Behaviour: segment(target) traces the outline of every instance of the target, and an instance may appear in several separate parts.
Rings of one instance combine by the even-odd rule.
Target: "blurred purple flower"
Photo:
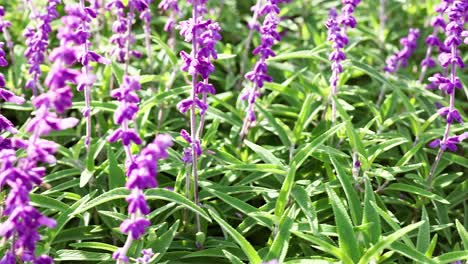
[[[26,0],[30,9],[30,19],[35,21],[36,27],[27,27],[22,35],[26,38],[26,43],[27,47],[24,54],[28,60],[30,77],[25,86],[27,89],[31,89],[36,96],[38,83],[42,73],[40,66],[44,61],[49,43],[49,35],[52,30],[50,23],[54,20],[58,18],[59,15],[56,10],[56,6],[60,3],[60,0],[53,0],[49,1],[43,14],[36,14],[36,8],[31,0]]]
[[[336,96],[338,93],[338,83],[340,74],[343,70],[342,61],[346,60],[346,55],[343,50],[349,41],[347,34],[348,28],[356,28],[357,22],[354,16],[354,12],[357,6],[362,1],[358,0],[342,0],[343,6],[339,15],[334,7],[329,12],[329,17],[326,23],[326,26],[328,30],[328,36],[327,40],[331,42],[333,50],[329,55],[329,59],[331,63],[332,74],[329,80],[331,89],[330,96]],[[331,100],[332,106],[332,121],[336,121],[336,105],[335,100]]]
[[[185,21],[181,21],[177,27],[186,42],[192,42],[192,51],[190,54],[184,51],[179,52],[183,62],[181,70],[189,73],[192,77],[192,89],[190,97],[182,100],[176,105],[181,113],[187,113],[190,109],[190,118],[194,121],[191,125],[190,135],[185,129],[181,133],[185,134],[185,139],[191,146],[185,149],[182,160],[186,163],[196,162],[194,155],[200,156],[202,152],[199,137],[203,130],[205,115],[208,108],[207,99],[207,94],[214,94],[216,91],[213,85],[209,83],[209,77],[215,70],[212,60],[217,59],[217,53],[215,47],[217,43],[221,38],[220,32],[221,28],[217,23],[211,20],[204,20],[203,15],[206,10],[205,5],[206,1],[195,0],[187,2],[192,3],[193,13],[195,16]],[[170,8],[178,12],[177,1],[162,1],[160,7],[166,10]],[[199,109],[201,117],[198,126],[195,121],[196,109]]]
[[[255,102],[260,96],[260,90],[264,85],[265,82],[272,82],[273,78],[268,75],[268,67],[266,62],[268,58],[276,56],[276,55],[272,48],[281,38],[277,28],[280,21],[279,17],[280,9],[277,4],[289,2],[284,0],[269,0],[261,5],[258,2],[252,9],[254,13],[254,17],[265,16],[262,25],[258,28],[261,36],[261,42],[259,46],[254,49],[252,53],[260,57],[253,68],[253,70],[245,74],[245,78],[252,82],[253,86],[249,88],[246,92],[241,95],[241,99],[247,101],[247,105],[246,114],[241,131],[241,139],[248,133],[248,129],[256,122],[255,109]]]
[[[142,264],[149,264],[152,256],[154,256],[154,254],[151,248],[148,249],[144,249],[141,251],[142,255],[143,256],[137,259],[137,263]]]
[[[127,181],[126,186],[132,193],[125,198],[129,204],[128,209],[131,218],[124,221],[120,227],[122,233],[128,234],[127,241],[139,239],[145,232],[146,227],[150,226],[150,221],[142,217],[149,213],[150,209],[145,199],[143,190],[157,187],[157,177],[158,161],[168,157],[167,149],[173,145],[171,136],[165,134],[161,134],[156,137],[154,141],[146,146],[139,154],[134,156],[130,154],[127,170]],[[125,261],[127,248],[122,248],[114,253],[113,259]]]
[[[460,80],[457,76],[457,68],[464,68],[464,64],[460,55],[459,47],[462,43],[462,35],[468,8],[468,0],[457,0],[452,2],[444,1],[439,9],[443,9],[448,18],[448,23],[446,24],[445,31],[446,36],[444,44],[450,52],[444,52],[439,55],[439,62],[445,70],[446,76],[442,74],[438,73],[429,78],[432,87],[437,87],[449,96],[449,107],[439,108],[438,113],[446,119],[445,131],[442,138],[433,141],[428,145],[433,148],[440,148],[437,154],[428,178],[429,185],[430,184],[442,155],[446,151],[458,151],[457,145],[468,137],[468,132],[458,135],[450,136],[451,126],[454,121],[462,124],[463,121],[459,112],[455,109],[456,90],[462,88],[462,84]]]
[[[407,37],[405,37],[400,40],[400,44],[403,46],[401,50],[398,51],[394,54],[387,58],[386,62],[386,66],[384,67],[384,71],[391,73],[395,72],[401,67],[406,67],[409,59],[417,47],[417,41],[420,35],[419,30],[411,28]]]
[[[181,16],[181,12],[178,5],[178,1],[176,0],[163,0],[159,3],[158,7],[161,11],[167,14],[168,14],[168,18],[164,26],[164,31],[168,32],[172,32],[174,30],[176,23],[176,16]]]

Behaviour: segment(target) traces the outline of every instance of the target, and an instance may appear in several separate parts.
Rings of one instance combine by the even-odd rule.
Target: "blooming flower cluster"
[[[36,13],[36,8],[31,0],[27,1],[31,12],[30,16],[31,20],[35,21],[36,25],[34,26],[27,27],[23,35],[26,39],[27,48],[24,55],[27,57],[30,67],[28,71],[30,75],[25,87],[32,90],[35,95],[37,94],[37,90],[41,73],[40,65],[44,62],[49,43],[49,35],[52,30],[50,23],[59,16],[56,7],[60,2],[60,0],[53,0],[48,2],[46,9],[43,13]]]
[[[16,139],[2,139],[0,154],[0,188],[8,186],[10,191],[5,201],[5,209],[4,214],[9,218],[0,225],[0,236],[5,239],[9,239],[13,242],[11,248],[0,261],[3,264],[16,264],[16,256],[25,262],[30,262],[36,264],[49,264],[54,262],[49,256],[44,255],[36,257],[35,253],[36,243],[40,238],[38,229],[43,226],[53,228],[56,221],[43,215],[30,204],[29,192],[34,188],[42,183],[42,178],[46,173],[46,168],[39,164],[44,163],[56,163],[54,155],[57,145],[53,142],[39,138],[48,134],[53,130],[62,130],[75,126],[79,120],[72,118],[59,119],[56,114],[49,110],[64,111],[63,105],[56,105],[50,98],[56,99],[55,90],[51,89],[48,93],[37,97],[32,102],[36,110],[33,117],[26,126],[26,131],[31,134],[28,140]],[[0,88],[0,95],[3,99],[15,103],[24,103],[23,99],[2,88]],[[2,129],[15,132],[12,124],[5,117],[1,116]],[[24,149],[26,156],[16,157],[16,149]],[[5,87],[4,77],[0,73],[0,87]],[[8,123],[7,127],[2,123]]]
[[[181,131],[181,136],[192,146],[185,150],[183,159],[187,163],[193,162],[196,163],[196,157],[202,154],[199,137],[202,131],[204,123],[204,116],[208,107],[207,102],[207,94],[215,94],[215,89],[213,85],[209,83],[209,76],[215,69],[211,59],[217,59],[217,53],[215,49],[216,44],[221,38],[219,24],[211,20],[204,20],[202,15],[205,9],[205,0],[192,0],[193,17],[188,20],[180,22],[178,29],[186,42],[192,42],[192,50],[190,54],[184,51],[180,53],[183,63],[180,69],[189,73],[192,77],[192,89],[190,97],[185,99],[178,103],[177,107],[181,113],[185,113],[190,110],[191,114],[191,129],[190,134],[184,130]],[[196,109],[200,109],[201,121],[197,127],[195,113]]]
[[[278,25],[280,21],[279,18],[280,9],[278,4],[290,1],[286,0],[268,0],[262,5],[256,4],[253,9],[255,13],[254,17],[258,17],[265,16],[262,26],[259,29],[261,36],[261,44],[253,50],[253,54],[260,57],[256,63],[252,71],[246,73],[245,78],[252,82],[253,86],[248,89],[241,97],[242,100],[246,100],[248,104],[241,132],[242,139],[247,133],[249,128],[256,120],[255,109],[254,110],[255,103],[260,94],[259,90],[263,87],[265,82],[270,82],[274,79],[267,74],[268,67],[266,62],[268,58],[276,56],[275,52],[272,49],[273,45],[281,40],[281,38],[277,30]]]
[[[336,96],[338,92],[338,88],[339,74],[343,71],[342,62],[346,59],[346,55],[343,50],[349,41],[347,34],[348,28],[356,28],[357,22],[353,15],[356,7],[362,1],[358,0],[342,0],[344,5],[341,10],[340,16],[335,9],[331,9],[329,13],[329,18],[326,23],[326,26],[328,30],[328,40],[332,42],[333,51],[329,54],[329,59],[331,62],[332,74],[330,78],[331,96]],[[336,104],[334,100],[332,100],[332,120],[335,121],[336,117]]]
[[[430,178],[431,178],[435,170],[443,152],[447,150],[453,151],[457,151],[457,145],[468,137],[468,132],[459,135],[451,136],[450,133],[452,124],[456,122],[462,123],[463,121],[459,112],[455,107],[455,96],[456,90],[462,88],[462,84],[460,80],[457,76],[457,68],[463,69],[465,65],[459,53],[459,47],[463,41],[463,36],[466,13],[468,10],[468,0],[455,0],[445,11],[448,17],[448,23],[445,28],[445,32],[446,36],[444,44],[450,52],[442,52],[439,56],[439,62],[442,67],[446,69],[447,76],[437,73],[428,79],[433,86],[446,93],[450,98],[449,106],[440,108],[438,113],[445,118],[447,122],[443,138],[432,141],[429,146],[433,148],[439,147],[439,151],[432,168]]]
[[[14,93],[5,89],[6,85],[6,80],[3,74],[0,72],[0,98],[8,102],[19,104],[24,104],[24,99],[15,95]],[[0,132],[7,131],[11,133],[16,133],[16,129],[11,121],[1,114],[0,115]],[[3,49],[4,44],[0,41],[0,67],[4,67],[8,66],[8,62],[6,58],[6,54]],[[0,6],[0,17],[4,17],[4,10],[2,6]],[[0,28],[3,22],[4,26],[10,23],[4,20],[0,20]]]
[[[135,39],[132,33],[131,29],[134,22],[135,13],[136,11],[140,12],[140,16],[144,21],[145,23],[149,23],[151,19],[149,8],[149,0],[129,0],[128,3],[129,11],[127,15],[125,12],[125,6],[122,0],[111,0],[106,5],[107,10],[113,10],[117,18],[112,27],[113,34],[110,40],[111,43],[115,45],[111,51],[111,55],[115,57],[117,61],[122,63],[130,60],[130,56],[137,58],[141,58],[142,54],[135,50],[130,50],[130,46],[135,43]]]
[[[428,46],[425,57],[421,63],[422,68],[421,73],[419,80],[421,82],[423,79],[428,68],[432,68],[436,66],[436,61],[432,57],[432,53],[434,48],[438,48],[439,52],[447,52],[447,47],[445,47],[444,43],[439,39],[438,34],[440,32],[444,32],[446,26],[446,22],[444,16],[444,14],[449,5],[454,1],[452,0],[442,0],[440,4],[435,7],[435,11],[439,14],[431,20],[431,25],[433,28],[433,32],[426,38],[425,42]]]
[[[446,77],[438,73],[431,77],[429,79],[433,85],[446,93],[450,98],[450,102],[449,107],[441,107],[438,112],[441,116],[445,117],[447,124],[443,141],[437,140],[431,143],[432,147],[440,146],[442,150],[448,149],[453,151],[457,150],[456,145],[450,143],[460,142],[459,136],[448,137],[450,130],[450,125],[455,122],[462,123],[461,115],[455,107],[455,91],[462,88],[462,83],[456,74],[457,68],[464,68],[465,66],[458,49],[462,42],[462,35],[464,23],[464,14],[468,6],[468,1],[464,1],[455,1],[447,8],[446,12],[449,18],[449,23],[446,25],[445,30],[447,36],[444,42],[444,44],[450,52],[442,52],[439,56],[439,61],[442,67],[447,68],[450,75]]]
[[[399,43],[404,47],[392,55],[386,60],[386,65],[383,70],[390,73],[396,72],[400,67],[406,67],[409,59],[413,53],[417,46],[417,41],[420,35],[419,30],[411,28],[407,37],[402,38]]]
[[[165,24],[164,29],[166,32],[171,32],[174,30],[176,23],[176,17],[177,15],[181,16],[181,12],[178,5],[178,1],[176,0],[162,0],[158,6],[159,9],[163,12],[168,13],[168,18]]]
[[[139,155],[134,156],[130,154],[128,162],[127,176],[128,178],[126,186],[131,192],[126,199],[129,204],[128,211],[130,218],[121,223],[120,229],[122,233],[129,234],[123,247],[118,249],[112,257],[122,263],[127,263],[128,261],[126,254],[133,240],[137,240],[145,233],[145,229],[150,225],[150,221],[143,217],[151,211],[145,199],[143,189],[154,188],[158,186],[156,178],[158,166],[157,161],[168,157],[167,149],[172,146],[172,138],[168,135],[162,134],[157,136],[154,142],[144,148]],[[150,250],[143,250],[143,257],[138,260],[139,263],[147,263],[152,254]]]
[[[90,45],[89,39],[91,35],[89,31],[89,22],[96,17],[95,11],[91,8],[85,6],[84,0],[80,0],[80,4],[70,4],[65,7],[66,15],[61,18],[63,26],[58,29],[58,37],[60,40],[60,46],[54,49],[48,58],[54,63],[45,81],[50,90],[54,90],[55,94],[60,97],[49,97],[54,104],[63,106],[57,108],[57,112],[62,113],[65,108],[71,105],[71,98],[72,94],[68,83],[77,84],[77,91],[85,91],[85,106],[82,112],[87,121],[87,130],[85,141],[86,145],[89,145],[91,134],[91,119],[90,114],[91,108],[90,104],[91,100],[91,92],[90,90],[96,79],[94,75],[90,73],[91,69],[91,62],[106,64],[110,63],[107,59],[89,49]],[[74,63],[80,63],[82,66],[81,71],[70,68]]]
[[[11,22],[4,19],[5,13],[4,7],[0,5],[0,32],[3,33],[4,38],[6,42],[6,44],[12,54],[13,51],[13,42],[9,33],[8,28],[11,27]],[[4,60],[0,60],[0,67],[3,67],[7,65],[6,62],[5,57]],[[2,57],[1,53],[4,43],[0,43],[0,57]],[[11,57],[12,61],[13,59],[13,54]],[[4,58],[4,53],[3,56]]]

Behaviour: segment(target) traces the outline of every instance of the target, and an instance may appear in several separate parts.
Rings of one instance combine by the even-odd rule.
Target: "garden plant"
[[[0,0],[0,177],[0,264],[103,263],[251,263],[255,264],[388,263],[468,263],[468,168],[466,111],[468,107],[467,43],[468,0],[52,0]]]

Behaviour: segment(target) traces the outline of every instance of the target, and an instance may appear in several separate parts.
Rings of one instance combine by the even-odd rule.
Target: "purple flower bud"
[[[138,218],[136,219],[128,219],[124,220],[120,226],[120,229],[122,233],[129,234],[134,240],[138,239],[145,233],[145,229],[149,226],[150,226],[150,221],[144,218]]]
[[[153,255],[154,257],[154,254],[151,248],[147,249],[143,249],[141,252],[143,256],[137,259],[137,263],[142,264],[146,264],[150,263],[150,260]]]
[[[384,68],[385,71],[391,73],[395,72],[401,67],[406,67],[409,59],[417,46],[417,41],[420,35],[418,29],[413,29],[411,28],[407,37],[401,39],[400,42],[403,46],[403,48],[395,53],[395,54],[389,57],[386,61],[386,65]],[[431,42],[435,42],[436,40],[430,39]]]

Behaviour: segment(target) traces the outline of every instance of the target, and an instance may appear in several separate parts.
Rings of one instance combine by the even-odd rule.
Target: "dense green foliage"
[[[427,90],[417,80],[426,48],[423,40],[433,29],[427,26],[437,1],[388,1],[383,39],[379,35],[378,0],[363,1],[356,11],[357,28],[349,31],[350,39],[338,96],[338,120],[332,125],[328,103],[330,67],[327,54],[332,50],[326,39],[325,23],[329,8],[339,5],[339,1],[295,0],[281,8],[283,39],[274,48],[278,56],[268,61],[274,82],[266,85],[257,104],[259,121],[242,144],[239,137],[245,106],[238,98],[243,84],[239,69],[248,31],[245,24],[250,18],[253,1],[209,1],[210,17],[221,24],[223,38],[217,48],[220,54],[212,79],[218,93],[210,98],[203,144],[207,152],[200,160],[200,207],[193,203],[192,195],[185,192],[186,165],[181,161],[182,148],[187,144],[179,135],[180,130],[188,127],[188,117],[179,113],[175,106],[190,89],[185,73],[179,70],[178,51],[189,47],[177,37],[175,51],[166,46],[168,35],[162,30],[165,20],[153,3],[153,65],[149,65],[146,57],[131,62],[130,72],[141,76],[142,85],[140,109],[136,126],[147,144],[159,133],[169,133],[176,140],[168,159],[160,163],[158,179],[160,188],[146,191],[152,210],[149,216],[152,224],[146,236],[133,244],[128,256],[139,257],[141,249],[150,248],[156,253],[152,263],[258,263],[275,259],[282,263],[445,263],[468,259],[468,195],[466,144],[454,153],[444,153],[431,187],[427,185],[427,179],[436,151],[426,145],[443,134],[444,122],[437,115],[436,102],[446,103],[440,93]],[[98,81],[93,88],[92,115],[94,125],[91,153],[87,155],[84,143],[85,119],[74,129],[53,133],[49,137],[60,144],[56,164],[51,166],[42,186],[31,195],[33,205],[57,221],[56,229],[42,229],[38,252],[50,254],[57,263],[110,263],[112,254],[127,238],[119,232],[119,225],[126,217],[124,151],[119,143],[109,144],[105,138],[116,128],[111,117],[118,104],[108,94],[122,80],[123,66],[115,63],[94,68]],[[22,93],[26,78],[26,65],[22,32],[28,23],[28,13],[23,11],[23,1],[2,1],[12,25],[11,33],[15,42],[15,63],[3,71],[8,80],[7,87],[17,94]],[[399,47],[398,39],[406,35],[409,27],[420,28],[422,38],[409,66],[392,75],[382,73],[385,58]],[[107,12],[93,28],[93,48],[103,54],[110,49],[109,39],[112,16]],[[29,100],[25,105],[2,104],[2,113],[20,127],[30,117],[32,107]],[[457,91],[457,109],[468,109],[468,81],[466,70],[458,74],[464,84],[463,90]],[[82,119],[80,110],[84,105],[83,94],[75,92],[73,110],[65,114]],[[133,27],[138,41],[134,48],[145,53],[143,27],[138,24]],[[201,215],[203,234],[196,235],[195,212]],[[353,152],[362,164],[361,170],[353,176]],[[165,87],[176,68],[175,82],[168,92]],[[185,18],[190,12],[185,1],[179,1]],[[468,124],[456,124],[453,131],[467,131]],[[386,91],[382,105],[376,105],[381,89]],[[256,57],[249,55],[247,70],[254,62]],[[158,115],[163,108],[163,122],[158,126]],[[1,202],[9,189],[2,189],[0,195]],[[51,47],[59,45],[54,33]],[[253,46],[259,43],[258,35],[253,37]],[[28,137],[21,127],[19,136]],[[466,62],[466,46],[462,46]],[[196,248],[196,239],[203,247]]]

